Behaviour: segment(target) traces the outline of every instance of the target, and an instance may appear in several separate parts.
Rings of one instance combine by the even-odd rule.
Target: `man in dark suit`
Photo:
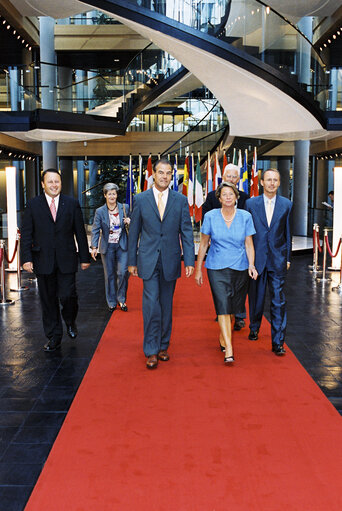
[[[238,166],[230,163],[225,166],[223,173],[222,181],[234,184],[237,188],[240,178],[240,171]],[[203,221],[205,214],[209,211],[213,209],[217,209],[221,208],[221,204],[216,196],[216,192],[215,190],[208,193],[206,200],[202,206],[202,221]],[[234,330],[237,331],[241,330],[245,325],[246,312],[235,315]],[[245,209],[245,203],[248,198],[248,194],[242,191],[239,191],[239,196],[237,204],[237,208],[241,209]]]
[[[43,194],[30,200],[26,206],[21,233],[21,241],[23,269],[37,275],[38,286],[42,310],[43,328],[48,341],[44,346],[44,350],[48,352],[53,351],[60,347],[63,331],[59,302],[62,306],[62,315],[66,325],[68,334],[72,339],[77,336],[76,318],[78,309],[75,274],[78,266],[78,259],[74,237],[76,237],[82,270],[89,268],[90,258],[88,244],[81,209],[78,201],[61,193],[62,184],[60,175],[56,169],[48,169],[43,172],[42,179]]]
[[[255,252],[255,265],[258,272],[258,277],[256,281],[251,281],[249,290],[250,331],[249,340],[257,340],[263,313],[266,288],[268,284],[270,296],[271,327],[272,337],[272,350],[276,355],[280,356],[285,354],[284,344],[286,327],[286,319],[285,296],[283,290],[286,273],[290,266],[291,242],[291,215],[292,203],[286,198],[277,195],[277,191],[280,185],[280,176],[278,170],[269,169],[263,172],[261,183],[264,189],[264,194],[247,200],[246,208],[252,215],[256,233],[253,237]]]
[[[154,165],[153,174],[154,184],[152,188],[136,196],[131,219],[128,246],[128,272],[143,279],[143,290],[144,352],[147,358],[147,369],[156,369],[159,360],[165,361],[169,360],[168,348],[170,340],[172,324],[172,310],[173,296],[177,278],[181,276],[181,248],[183,252],[186,278],[193,274],[195,260],[193,234],[187,199],[184,195],[170,190],[169,186],[172,178],[172,164],[166,159],[160,159]]]
[[[229,182],[233,184],[238,188],[238,184],[240,179],[240,171],[238,166],[230,163],[224,168],[224,171],[222,177],[222,182]],[[213,209],[217,209],[221,208],[221,204],[217,198],[215,194],[215,189],[214,191],[209,192],[205,201],[202,207],[202,221],[203,221],[205,214],[209,211]],[[245,203],[248,198],[248,194],[242,191],[239,191],[239,197],[237,205],[238,209],[245,209]]]

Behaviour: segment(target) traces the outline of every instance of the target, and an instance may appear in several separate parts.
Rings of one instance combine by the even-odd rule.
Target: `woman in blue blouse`
[[[248,286],[248,275],[253,279],[257,278],[257,272],[254,265],[254,249],[252,237],[255,232],[252,216],[247,211],[235,208],[239,194],[237,188],[231,183],[223,182],[216,191],[216,195],[222,205],[221,209],[215,209],[210,211],[205,215],[201,231],[201,240],[198,253],[195,279],[199,287],[203,282],[202,271],[201,267],[210,241],[210,246],[205,265],[207,269],[208,276],[220,328],[220,340],[221,350],[225,352],[224,362],[228,364],[234,362],[233,350],[231,339],[231,316],[243,312]]]

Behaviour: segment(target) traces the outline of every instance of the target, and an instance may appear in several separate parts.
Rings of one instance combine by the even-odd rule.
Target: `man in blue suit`
[[[286,319],[285,296],[283,290],[286,273],[290,266],[291,240],[291,216],[292,202],[276,194],[280,184],[280,176],[278,170],[269,169],[263,172],[261,183],[264,189],[264,194],[247,200],[246,208],[252,215],[256,233],[253,237],[255,252],[255,265],[258,272],[258,279],[250,282],[249,295],[250,329],[249,340],[257,340],[263,312],[267,284],[269,289],[271,303],[270,308],[271,318],[272,350],[276,355],[281,356],[285,354],[284,344],[286,327]]]
[[[154,164],[153,173],[154,184],[152,188],[136,196],[131,219],[128,246],[128,272],[143,279],[144,352],[147,358],[147,369],[156,369],[159,360],[165,361],[169,360],[168,348],[170,340],[172,324],[172,309],[173,297],[176,281],[181,276],[181,248],[183,252],[186,277],[190,277],[194,270],[195,257],[192,226],[186,197],[169,189],[172,176],[172,166],[168,159],[160,159]]]

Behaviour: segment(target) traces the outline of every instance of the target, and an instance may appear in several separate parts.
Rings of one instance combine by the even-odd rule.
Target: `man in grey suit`
[[[147,358],[147,369],[156,369],[159,360],[165,361],[169,360],[168,348],[170,340],[172,324],[172,308],[173,296],[177,278],[181,276],[181,246],[183,250],[186,277],[190,277],[194,270],[195,255],[192,228],[187,200],[185,196],[169,189],[172,176],[172,166],[168,159],[160,159],[154,164],[153,173],[154,184],[152,188],[136,196],[131,219],[128,246],[128,272],[143,279],[144,352]]]

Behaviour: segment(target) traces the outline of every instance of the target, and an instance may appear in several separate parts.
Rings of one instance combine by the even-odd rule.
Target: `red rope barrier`
[[[316,244],[317,242],[319,252],[322,252],[322,248],[320,244],[319,234],[317,230],[314,230],[314,237],[316,237]]]
[[[15,243],[15,245],[13,255],[11,259],[8,258],[8,255],[6,251],[4,252],[6,261],[7,261],[9,265],[10,264],[13,262],[17,252],[18,244],[18,238]]]
[[[341,247],[341,242],[342,238],[340,238],[337,248],[336,253],[334,254],[332,253],[328,238],[327,234],[325,237],[325,241],[329,255],[333,258],[334,258],[338,255],[340,247]]]
[[[3,260],[4,253],[4,249],[2,248],[0,248],[0,267],[1,267]]]

